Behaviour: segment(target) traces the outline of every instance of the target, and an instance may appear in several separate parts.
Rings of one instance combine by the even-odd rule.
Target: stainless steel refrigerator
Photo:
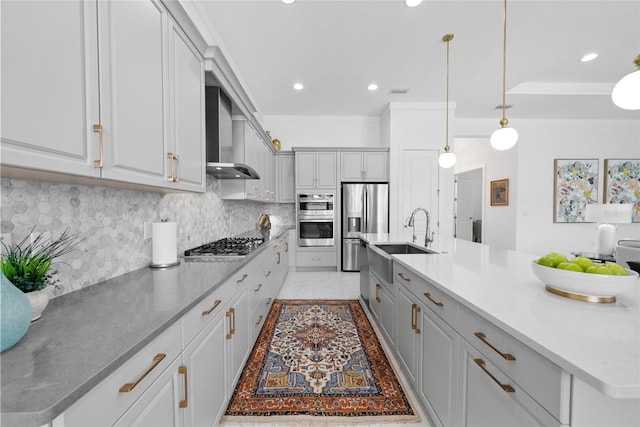
[[[341,186],[341,195],[342,207],[341,213],[342,229],[342,271],[360,271],[359,248],[360,244],[358,233],[388,233],[389,227],[389,184],[346,183]]]

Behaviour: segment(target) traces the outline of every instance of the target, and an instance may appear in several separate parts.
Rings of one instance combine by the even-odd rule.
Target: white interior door
[[[461,239],[472,241],[473,211],[472,200],[473,202],[473,187],[471,177],[466,174],[458,174],[455,179],[455,211],[454,215],[455,225],[455,237]]]
[[[435,232],[437,236],[439,218],[438,193],[439,184],[438,179],[438,150],[406,149],[402,151],[402,181],[400,185],[402,209],[400,219],[405,224],[414,209],[420,207],[427,209],[430,217],[430,232]],[[426,232],[426,215],[420,212],[415,216],[415,229],[417,237],[417,242],[423,243]]]

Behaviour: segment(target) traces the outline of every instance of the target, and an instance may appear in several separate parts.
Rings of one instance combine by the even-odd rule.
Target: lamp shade
[[[587,222],[606,223],[611,224],[632,223],[632,215],[634,204],[589,204],[586,206],[585,221]]]
[[[454,153],[450,152],[441,153],[438,160],[440,167],[445,168],[449,168],[453,166],[455,164],[456,160],[456,156]]]
[[[493,132],[490,138],[490,143],[493,148],[497,150],[507,150],[513,147],[517,143],[518,139],[518,132],[514,128],[508,127],[502,127]]]
[[[630,73],[623,77],[615,86],[612,92],[612,100],[616,106],[623,109],[630,110],[640,110],[640,70],[635,71]]]

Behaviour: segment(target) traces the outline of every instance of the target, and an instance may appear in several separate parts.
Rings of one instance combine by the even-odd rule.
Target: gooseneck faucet
[[[424,212],[426,216],[426,227],[425,244],[424,242],[425,247],[429,247],[431,243],[434,239],[433,238],[433,233],[430,232],[430,219],[429,212],[425,209],[421,207],[417,207],[419,208],[414,209],[410,216],[406,225],[413,228],[413,242],[415,243],[417,239],[415,231],[415,215],[420,211]]]

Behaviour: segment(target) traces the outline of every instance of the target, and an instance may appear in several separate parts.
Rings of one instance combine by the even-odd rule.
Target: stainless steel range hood
[[[207,159],[206,168],[207,174],[220,179],[260,179],[259,175],[251,166],[233,161],[232,136],[232,105],[230,100],[218,86],[205,86],[206,104],[206,153]]]

